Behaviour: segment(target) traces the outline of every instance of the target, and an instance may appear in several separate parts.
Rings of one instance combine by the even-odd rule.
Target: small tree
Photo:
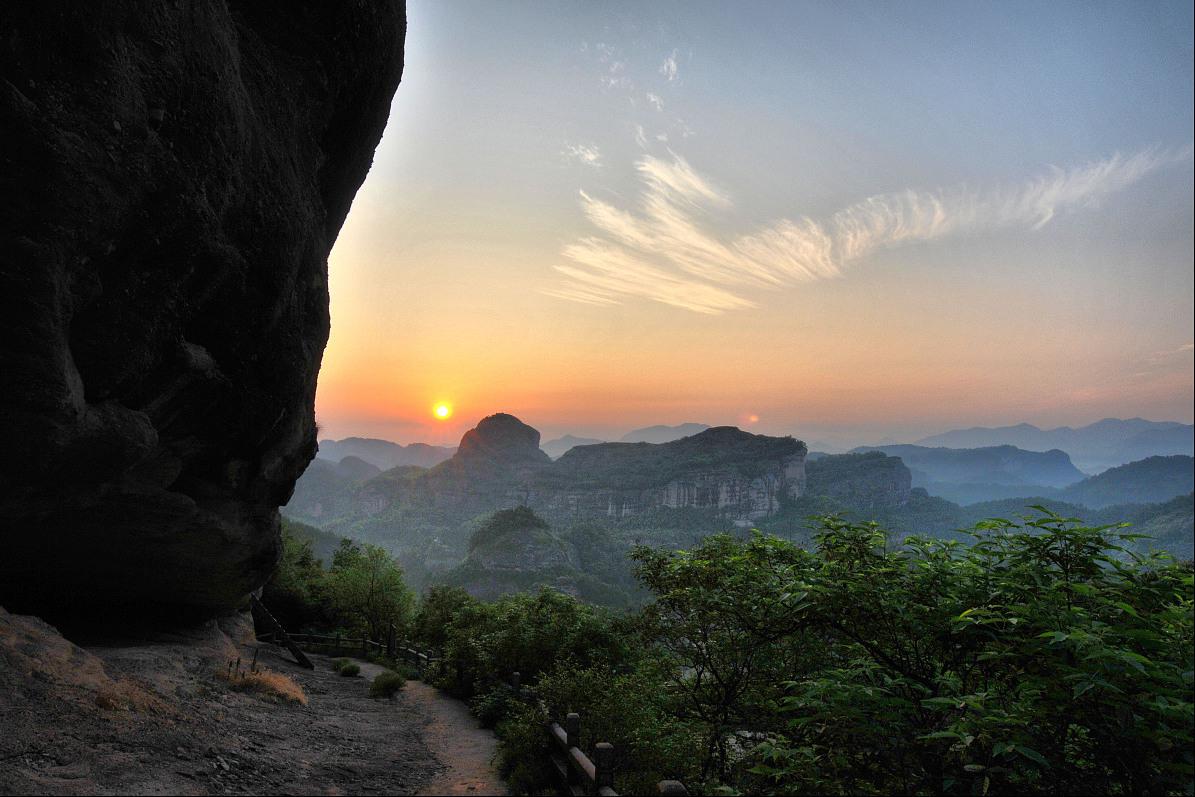
[[[381,639],[388,631],[390,624],[406,625],[410,619],[413,603],[413,596],[404,581],[402,570],[394,559],[382,548],[366,544],[361,546],[346,540],[334,556],[333,565],[327,580],[327,587],[333,608],[345,623],[355,630],[364,630],[372,639]]]

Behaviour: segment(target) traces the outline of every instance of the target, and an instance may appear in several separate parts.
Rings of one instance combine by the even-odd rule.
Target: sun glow
[[[446,403],[439,403],[434,406],[433,411],[434,416],[438,419],[443,420],[450,418],[452,414],[453,410],[451,405]]]

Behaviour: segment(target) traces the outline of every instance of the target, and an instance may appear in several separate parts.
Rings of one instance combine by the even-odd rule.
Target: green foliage
[[[483,727],[492,728],[505,718],[509,716],[519,702],[518,696],[514,694],[513,689],[503,684],[499,684],[486,691],[475,695],[469,702],[470,710],[477,718]]]
[[[406,680],[402,674],[392,670],[385,670],[374,678],[371,684],[369,693],[371,697],[378,697],[391,698],[403,688]]]
[[[426,591],[414,616],[413,629],[413,637],[429,648],[440,651],[445,645],[448,638],[448,628],[453,619],[465,606],[477,602],[464,590],[457,587],[433,586]]]
[[[312,538],[306,537],[303,526],[284,519],[282,523],[282,556],[277,570],[263,590],[262,600],[285,628],[296,630],[322,623],[328,619],[329,612],[322,590],[323,572],[322,562],[314,554]]]
[[[413,596],[404,581],[402,571],[392,557],[379,547],[370,545],[360,546],[346,539],[334,556],[332,567],[325,581],[328,598],[342,626],[351,631],[367,633],[372,640],[387,638],[391,624],[404,627],[409,623],[413,609]]]
[[[583,750],[602,740],[615,744],[619,790],[646,794],[660,778],[680,778],[696,791],[735,790],[752,793],[831,793],[1058,794],[1191,793],[1193,789],[1193,587],[1191,566],[1135,553],[1141,543],[1119,526],[1091,526],[1041,510],[1031,518],[983,521],[968,533],[974,543],[920,538],[892,541],[880,526],[824,517],[812,537],[812,552],[774,537],[711,537],[689,552],[634,551],[640,577],[655,599],[637,618],[615,618],[548,590],[489,603],[441,597],[428,616],[445,617],[443,685],[474,700],[475,709],[498,727],[502,770],[517,791],[534,792],[549,787],[544,722],[575,710],[582,715]],[[519,702],[501,680],[518,670],[534,701]]]
[[[312,552],[312,543],[295,531],[295,524],[283,521],[283,554],[279,567],[263,592],[262,601],[287,630],[294,631],[313,629],[356,640],[366,635],[375,642],[388,641],[391,625],[404,633],[411,621],[414,599],[396,562],[381,548],[342,538],[333,553],[331,569],[326,570]]]
[[[527,507],[521,506],[516,508],[496,511],[484,521],[470,537],[468,548],[470,553],[481,547],[492,545],[508,535],[517,533],[524,534],[537,529],[548,529],[548,524]]]
[[[1023,522],[993,521],[979,525],[974,546],[916,538],[891,551],[880,528],[827,519],[818,540],[818,557],[799,580],[807,593],[805,635],[811,631],[825,648],[816,658],[792,670],[777,708],[787,724],[746,757],[767,788],[802,791],[845,790],[968,793],[1111,793],[1191,789],[1191,575],[1161,560],[1125,561],[1118,527],[1084,527],[1078,522],[1046,513]]]
[[[360,673],[360,666],[354,662],[346,660],[335,669],[340,676],[347,677],[357,677]]]
[[[625,660],[627,642],[618,625],[604,610],[581,603],[569,596],[544,588],[537,593],[512,595],[490,603],[471,600],[461,605],[447,627],[438,685],[459,696],[470,697],[491,690],[514,672],[520,673],[524,683],[533,683],[540,674],[566,660],[573,666],[587,666],[594,663]]]

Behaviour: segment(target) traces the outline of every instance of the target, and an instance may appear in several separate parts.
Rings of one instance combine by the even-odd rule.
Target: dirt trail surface
[[[422,739],[440,764],[440,771],[415,794],[422,795],[508,795],[508,791],[493,765],[497,744],[492,732],[482,728],[463,702],[449,697],[436,688],[417,680],[410,680],[394,700],[423,720]],[[381,666],[358,661],[362,677],[370,680],[384,670]],[[317,668],[330,665],[326,657],[312,656]]]
[[[417,681],[407,683],[402,695],[404,700],[426,718],[425,740],[446,768],[422,788],[420,795],[508,795],[507,788],[494,769],[493,762],[496,749],[496,740],[492,733],[481,728],[463,703],[447,698],[433,687]]]
[[[362,663],[362,677],[346,678],[334,674],[328,657],[314,656],[315,672],[301,668],[271,646],[256,644],[244,627],[208,625],[174,637],[107,647],[76,647],[38,620],[0,612],[0,786],[2,794],[506,794],[490,763],[494,744],[491,733],[479,729],[463,705],[418,682],[409,682],[394,700],[370,699],[367,686],[382,668]],[[307,704],[267,702],[254,694],[232,691],[215,673],[239,654],[245,670],[257,650],[259,665],[292,678],[305,692]]]

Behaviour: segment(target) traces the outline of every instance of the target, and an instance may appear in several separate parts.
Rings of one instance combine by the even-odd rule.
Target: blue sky
[[[696,421],[754,424],[760,431],[910,435],[964,423],[1079,423],[1113,414],[1191,420],[1192,380],[1192,15],[1181,3],[515,3],[414,1],[409,4],[407,67],[376,162],[332,257],[333,334],[321,378],[320,421],[330,430],[403,438],[458,431],[446,424],[427,427],[426,405],[455,401],[460,425],[496,410],[515,411],[545,430],[603,434],[642,423]]]

